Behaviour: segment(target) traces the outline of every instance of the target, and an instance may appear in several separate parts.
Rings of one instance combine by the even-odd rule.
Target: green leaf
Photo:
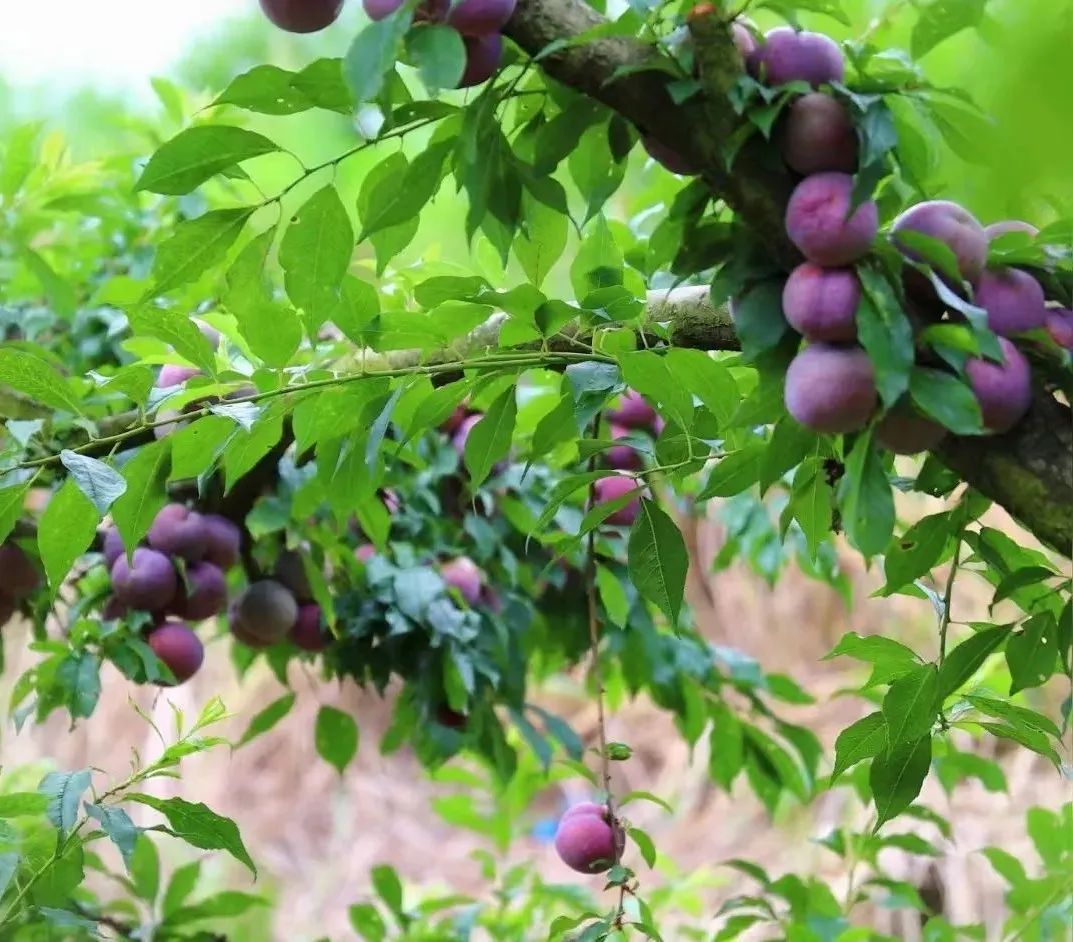
[[[817,434],[798,424],[792,417],[784,416],[775,424],[769,441],[761,456],[759,480],[761,496],[789,470],[799,465],[808,455],[817,449]]]
[[[63,693],[63,701],[73,719],[91,716],[99,699],[101,689],[99,672],[100,662],[97,656],[88,650],[71,651],[57,666],[55,678],[57,691]]]
[[[1054,672],[1057,659],[1057,622],[1052,613],[1048,612],[1033,616],[1026,620],[1019,631],[1013,632],[1009,637],[1005,653],[1011,676],[1010,696],[1024,689],[1038,686],[1046,681]]]
[[[976,672],[990,655],[997,650],[1010,635],[1010,629],[1004,625],[980,631],[950,651],[939,671],[939,696],[941,701],[959,690]]]
[[[789,330],[782,308],[782,297],[783,285],[781,281],[769,280],[756,285],[731,303],[731,313],[744,355],[750,360],[775,347]]]
[[[1056,770],[1060,770],[1062,766],[1061,758],[1050,743],[1046,735],[1035,729],[1023,726],[1017,727],[1004,724],[988,723],[981,723],[982,727],[993,735],[1016,742],[1034,752],[1048,759],[1054,766]]]
[[[962,30],[978,26],[984,17],[987,0],[934,0],[920,9],[911,35],[910,48],[914,59],[921,59],[936,46]]]
[[[144,306],[134,308],[127,312],[131,330],[135,335],[152,337],[171,345],[175,352],[210,376],[216,376],[214,348],[191,319],[178,310]]]
[[[434,136],[427,147],[409,163],[403,154],[396,152],[374,167],[364,179],[358,199],[358,211],[362,224],[361,239],[416,224],[421,211],[439,188],[443,178],[446,160],[454,147],[454,138],[441,131],[442,137]]]
[[[191,803],[179,798],[162,799],[140,793],[129,793],[125,799],[149,806],[165,816],[174,835],[194,847],[207,850],[224,850],[250,870],[256,876],[257,870],[243,843],[237,827],[231,819],[218,815],[202,803]]]
[[[129,868],[137,839],[141,832],[123,809],[113,806],[91,804],[87,803],[85,807],[88,814],[100,823],[102,829],[119,850],[125,863]]]
[[[171,442],[171,470],[168,476],[169,481],[198,478],[216,463],[227,445],[239,434],[240,430],[233,421],[222,416],[210,415],[197,420],[173,433],[167,440]]]
[[[462,77],[466,62],[466,51],[460,34],[449,26],[436,24],[426,24],[420,28],[411,30],[406,34],[405,42],[407,57],[411,64],[417,68],[422,81],[432,95],[442,90],[456,88]]]
[[[201,861],[195,860],[178,868],[174,871],[166,889],[161,908],[166,920],[174,912],[178,910],[196,887],[200,875]]]
[[[354,344],[367,345],[369,329],[380,310],[380,298],[374,286],[348,273],[343,279],[340,289],[340,299],[338,305],[332,310],[331,319]]]
[[[980,852],[989,862],[998,874],[1013,886],[1018,886],[1027,882],[1028,878],[1023,865],[1016,857],[1000,848],[989,847],[983,848]]]
[[[225,490],[229,492],[233,485],[247,473],[278,444],[282,436],[283,428],[282,416],[277,412],[273,414],[267,413],[261,417],[250,432],[239,429],[224,451],[223,460],[225,475]]]
[[[940,512],[920,519],[892,544],[885,557],[884,564],[886,579],[885,592],[890,593],[928,573],[942,559],[950,544],[955,528],[951,512]]]
[[[160,887],[160,861],[156,846],[144,832],[136,839],[133,853],[128,868],[134,889],[138,897],[152,904],[155,900]]]
[[[832,784],[839,775],[862,760],[876,756],[887,748],[888,740],[887,725],[883,713],[876,711],[855,722],[841,732],[835,741],[835,762],[831,777]]]
[[[246,730],[241,737],[235,744],[236,749],[242,746],[276,726],[291,710],[295,702],[296,697],[293,692],[282,696],[257,713],[251,720]]]
[[[232,208],[210,211],[196,218],[178,223],[173,232],[157,249],[152,272],[154,283],[148,294],[151,296],[165,294],[200,277],[207,270],[224,259],[229,248],[233,245],[253,211],[251,208]]]
[[[802,463],[795,475],[791,501],[792,512],[807,542],[810,555],[813,560],[818,558],[820,546],[832,536],[834,490],[828,482],[826,473],[821,461]]]
[[[878,816],[876,830],[884,823],[900,814],[910,806],[919,794],[929,769],[931,760],[931,736],[926,736],[915,742],[903,742],[875,758],[870,769],[869,781]]]
[[[292,81],[295,88],[306,96],[317,107],[337,112],[349,116],[354,115],[355,105],[343,75],[342,62],[341,58],[321,58],[312,62],[297,73]]]
[[[45,813],[49,805],[50,799],[47,795],[37,792],[11,792],[6,794],[0,794],[0,819],[6,819],[27,816],[37,816]]]
[[[0,543],[7,539],[14,528],[15,524],[24,511],[25,499],[30,487],[29,482],[0,490]]]
[[[623,284],[623,258],[605,218],[601,215],[597,217],[589,232],[581,242],[570,268],[570,279],[576,298],[581,301],[590,293],[601,288]]]
[[[643,598],[655,604],[666,614],[672,625],[677,623],[682,603],[689,559],[684,540],[675,522],[654,501],[641,497],[638,516],[631,529],[628,541],[628,567],[631,580]]]
[[[1001,719],[1014,726],[1027,727],[1060,740],[1062,734],[1057,725],[1049,718],[1033,710],[1017,706],[1009,702],[988,697],[970,694],[964,699],[983,714]]]
[[[883,700],[882,711],[888,730],[891,748],[906,742],[915,741],[929,733],[936,717],[938,705],[938,668],[933,664],[925,664],[902,676],[893,682]]]
[[[732,497],[745,492],[759,479],[761,461],[766,448],[765,442],[751,441],[742,448],[724,456],[712,470],[704,487],[696,499],[706,501],[713,497]]]
[[[883,403],[888,407],[894,405],[907,389],[915,353],[911,324],[883,275],[869,266],[858,266],[858,274],[862,287],[862,298],[856,314],[859,341],[867,352],[874,368],[877,387]]]
[[[656,862],[657,854],[655,846],[650,836],[644,831],[635,827],[629,827],[627,831],[628,836],[633,840],[649,868],[653,868]]]
[[[393,913],[397,916],[403,915],[403,889],[401,881],[395,869],[389,865],[378,865],[373,867],[371,873],[373,886],[379,896]]]
[[[729,423],[741,397],[737,383],[727,366],[712,357],[709,353],[699,350],[674,347],[667,352],[664,359],[671,374],[691,393],[698,398],[715,418],[720,428]]]
[[[1011,597],[1020,589],[1054,577],[1055,573],[1050,568],[1041,566],[1027,566],[1015,570],[1003,578],[997,587],[989,607],[992,608],[1004,600]]]
[[[895,515],[892,491],[884,465],[882,451],[874,444],[871,429],[857,438],[846,461],[845,473],[839,487],[843,521],[847,535],[853,545],[866,557],[878,554],[886,548],[893,532]]]
[[[0,350],[0,386],[9,386],[25,394],[35,401],[59,410],[82,414],[82,407],[69,388],[66,380],[58,373],[50,362],[28,351],[7,347]]]
[[[956,376],[938,370],[915,366],[910,377],[910,394],[914,403],[921,412],[958,434],[966,435],[979,433],[982,428],[982,418],[978,402],[970,387]]]
[[[295,73],[270,65],[259,65],[235,77],[213,102],[213,106],[230,105],[254,112],[275,115],[288,115],[302,112],[313,107],[313,101],[293,83],[297,77]]]
[[[37,538],[39,553],[54,597],[76,559],[88,549],[94,539],[100,516],[90,501],[81,491],[73,479],[67,479],[48,503],[39,521]]]
[[[569,220],[567,215],[535,197],[527,190],[523,196],[523,211],[524,225],[514,240],[512,247],[516,258],[530,283],[539,288],[556,262],[562,255],[567,243],[569,231]],[[542,178],[540,185],[548,187],[558,184],[549,178]]]
[[[315,746],[318,754],[333,766],[341,774],[357,753],[359,738],[358,728],[353,718],[348,714],[329,706],[322,706],[318,712],[315,725]]]
[[[693,410],[692,399],[688,391],[674,376],[662,356],[652,351],[636,351],[619,355],[618,360],[624,382],[633,389],[659,405],[662,412],[683,430],[689,430],[693,424]]]
[[[72,831],[78,820],[78,810],[82,796],[90,786],[91,774],[89,768],[73,772],[52,772],[45,775],[38,787],[38,791],[48,799],[46,814],[50,822],[65,836]]]
[[[382,89],[387,71],[394,65],[401,41],[410,27],[411,13],[404,8],[395,14],[371,23],[356,36],[343,59],[343,74],[352,94],[358,103],[375,99]]]
[[[163,439],[142,448],[123,468],[126,490],[113,507],[112,516],[125,545],[129,547],[137,546],[148,532],[157,513],[167,501],[166,484],[170,467],[170,448],[169,439]]]
[[[186,129],[160,147],[152,156],[136,184],[136,189],[167,195],[182,195],[188,193],[217,173],[248,159],[280,150],[279,146],[260,134],[237,127],[218,125],[203,125]]]
[[[209,919],[233,918],[244,914],[255,907],[267,905],[267,900],[262,897],[237,891],[226,890],[192,905],[174,910],[166,921],[166,926],[169,928]]]
[[[354,930],[367,942],[383,942],[387,937],[387,928],[382,917],[376,908],[370,903],[361,903],[349,907],[348,914],[350,923]]]
[[[19,854],[15,852],[5,852],[0,854],[0,899],[4,895],[18,867],[19,861]]]
[[[346,210],[335,187],[329,184],[317,192],[294,215],[282,239],[279,252],[279,262],[284,271],[287,294],[293,303],[305,311],[310,334],[331,316],[340,301],[339,289],[350,262],[354,246],[354,233]]]
[[[485,480],[495,464],[508,453],[512,439],[517,415],[516,390],[512,384],[495,400],[481,419],[471,430],[466,441],[464,451],[464,461],[471,478],[471,486],[475,488]]]
[[[716,703],[712,710],[712,726],[710,737],[709,771],[713,779],[721,785],[724,790],[729,792],[733,782],[744,764],[744,734],[741,721],[734,712],[722,703]]]

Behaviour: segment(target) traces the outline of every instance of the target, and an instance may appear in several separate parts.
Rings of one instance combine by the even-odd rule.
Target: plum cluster
[[[320,606],[313,599],[313,592],[299,552],[287,550],[280,554],[275,566],[273,577],[254,581],[236,596],[228,608],[228,621],[232,636],[251,648],[262,649],[288,640],[302,650],[315,653],[324,650],[332,639],[326,627]]]
[[[14,614],[20,602],[37,589],[41,583],[40,574],[26,553],[15,543],[5,543],[0,546],[0,627],[7,623]]]
[[[517,0],[459,0],[453,4],[448,0],[424,0],[418,7],[414,18],[416,23],[442,23],[456,30],[461,36],[465,51],[465,67],[457,88],[466,88],[481,84],[495,74],[499,67],[503,52],[503,39],[501,31],[514,12]],[[403,5],[403,0],[363,0],[363,8],[371,20],[378,21],[396,12]]]
[[[150,527],[145,544],[127,550],[117,529],[111,528],[104,535],[103,555],[110,574],[112,595],[104,607],[105,618],[117,618],[132,610],[148,612],[153,620],[146,641],[180,684],[198,671],[205,657],[202,644],[190,625],[216,615],[225,608],[228,594],[226,572],[240,560],[241,532],[229,519],[216,515],[203,515],[175,502],[160,509]]]
[[[614,818],[607,806],[591,802],[581,802],[569,808],[561,817],[554,839],[555,848],[563,862],[573,870],[587,874],[606,872],[621,856],[624,849],[625,835],[621,826]]]

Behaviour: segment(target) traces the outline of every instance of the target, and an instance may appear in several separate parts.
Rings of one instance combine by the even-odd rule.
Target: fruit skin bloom
[[[590,802],[583,802],[569,809],[561,818],[554,841],[556,850],[563,862],[575,871],[588,874],[600,873],[609,870],[624,849],[624,833],[617,824],[612,825],[609,820],[610,816],[607,807]]]

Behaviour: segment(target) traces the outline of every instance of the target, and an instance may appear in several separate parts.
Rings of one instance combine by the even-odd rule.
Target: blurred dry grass
[[[376,747],[390,715],[389,704],[352,686],[319,686],[309,673],[294,668],[290,677],[299,697],[295,709],[274,731],[231,755],[224,750],[186,760],[181,784],[164,780],[155,784],[157,794],[178,793],[236,819],[266,884],[278,893],[274,939],[348,938],[346,908],[369,890],[369,870],[375,863],[391,862],[409,883],[481,894],[480,867],[470,854],[480,844],[474,836],[444,824],[431,810],[430,799],[438,791],[405,751],[384,759]],[[705,577],[721,539],[718,523],[688,523],[694,559],[687,590],[699,628],[710,638],[755,656],[767,670],[789,673],[817,697],[816,705],[793,709],[793,719],[807,723],[829,748],[840,730],[867,711],[861,700],[834,695],[856,677],[860,667],[844,660],[819,661],[845,631],[895,635],[930,653],[935,619],[928,604],[905,598],[869,599],[881,576],[865,571],[855,553],[844,553],[843,564],[854,585],[855,608],[847,612],[836,593],[791,569],[773,590],[741,567]],[[809,807],[783,809],[773,823],[744,786],[728,797],[710,785],[703,741],[692,757],[667,716],[643,701],[620,708],[610,720],[609,737],[632,744],[635,757],[616,767],[618,789],[649,788],[672,802],[673,816],[649,804],[632,805],[629,813],[686,874],[737,855],[761,862],[773,872],[817,872],[843,893],[847,876],[843,862],[811,840],[842,824],[863,824],[862,813],[841,791],[823,795]],[[1035,859],[1024,835],[1024,812],[1035,803],[1056,807],[1070,792],[1047,763],[1022,749],[1002,757],[1010,795],[990,795],[976,783],[959,786],[951,800],[930,780],[924,798],[953,823],[953,840],[939,842],[945,855],[935,862],[885,850],[882,861],[888,876],[911,881],[954,922],[983,922],[996,931],[1003,919],[1002,886],[976,851],[996,843],[1026,862]],[[171,729],[171,701],[191,715],[217,693],[235,715],[227,732],[237,738],[253,714],[283,693],[266,669],[237,682],[221,640],[210,644],[206,666],[190,684],[166,693],[133,687],[111,669],[106,673],[102,700],[93,719],[70,731],[58,715],[42,727],[3,732],[3,762],[10,765],[45,759],[65,768],[92,765],[116,776],[125,771],[131,748],[152,756],[160,744],[131,708],[128,698],[150,713],[163,730]],[[363,735],[358,758],[341,779],[316,756],[312,739],[313,718],[321,703],[331,703],[357,716]],[[566,682],[545,693],[547,704],[568,718],[589,742],[595,741],[596,711],[578,683]],[[859,918],[906,941],[920,938],[919,916],[880,908]],[[955,621],[984,616],[989,592],[981,580],[967,575],[955,595]],[[570,879],[548,846],[527,838],[511,848],[511,859],[531,858],[552,879]],[[5,686],[35,659],[17,643],[12,626]],[[248,890],[247,879],[224,862],[213,862],[214,879]],[[904,499],[899,512],[910,519],[937,508],[928,498]],[[720,898],[747,889],[745,878],[721,870]],[[997,510],[989,522],[1006,530],[1015,526]],[[994,751],[994,741],[981,745],[965,741],[961,748]],[[543,813],[554,813],[550,795]]]

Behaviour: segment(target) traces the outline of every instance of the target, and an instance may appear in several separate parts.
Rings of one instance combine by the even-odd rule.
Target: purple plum
[[[516,5],[516,0],[456,0],[449,9],[446,18],[447,24],[465,36],[486,36],[497,34],[508,21],[513,13]]]
[[[1008,431],[1026,414],[1031,404],[1031,370],[1027,359],[1009,339],[1000,336],[999,341],[1003,356],[1003,363],[997,363],[981,358],[970,358],[965,365],[966,375],[980,406],[984,427],[992,432],[1001,433]]]
[[[596,480],[594,486],[596,504],[609,503],[632,492],[636,495],[621,507],[614,511],[605,519],[607,523],[616,526],[632,526],[640,512],[640,491],[638,483],[632,478],[622,475],[613,475]]]
[[[927,261],[924,257],[898,238],[899,233],[911,231],[920,233],[944,243],[955,254],[961,278],[975,285],[984,271],[988,250],[988,238],[978,220],[968,211],[954,202],[941,200],[921,202],[909,208],[895,219],[891,228],[892,241],[905,257],[916,262]]]
[[[204,647],[195,632],[183,622],[165,622],[152,630],[149,634],[147,640],[150,647],[159,659],[169,668],[177,683],[183,683],[192,677],[201,667],[204,659]]]
[[[861,286],[856,272],[851,268],[824,268],[809,261],[796,267],[785,284],[782,297],[784,315],[788,323],[808,340],[824,342],[847,342],[857,339],[857,329],[855,316],[861,297]]]
[[[153,612],[163,611],[170,605],[178,590],[178,577],[169,556],[154,549],[139,547],[134,552],[130,561],[124,553],[117,558],[111,569],[111,578],[114,594],[123,603],[131,608]]]
[[[811,344],[795,356],[787,371],[785,385],[785,403],[788,411],[800,424],[815,431],[832,434],[851,432],[864,427],[876,407],[877,391],[873,367],[865,351],[859,347]]]
[[[148,533],[148,543],[154,549],[172,556],[176,556],[191,562],[203,558],[208,548],[208,533],[202,516],[181,504],[174,503],[165,506],[158,512]]]
[[[757,47],[748,57],[746,64],[750,75],[773,87],[795,81],[803,81],[815,86],[826,83],[843,81],[845,72],[843,56],[836,41],[822,34],[795,30],[791,27],[785,26],[770,30]]]
[[[778,141],[783,158],[790,168],[804,176],[826,171],[855,172],[858,161],[858,144],[856,131],[845,106],[835,98],[819,92],[813,92],[796,99],[790,107],[779,130]]]
[[[997,334],[1008,335],[1043,327],[1048,317],[1043,289],[1037,280],[1026,272],[1014,268],[986,269],[978,281],[974,294],[974,303],[988,312],[988,326]]]
[[[472,87],[481,84],[490,78],[498,71],[503,53],[503,38],[497,33],[478,36],[463,36],[466,58],[465,68],[458,85],[459,89]]]
[[[812,175],[800,182],[794,190],[787,205],[785,220],[787,234],[807,260],[826,267],[844,266],[856,261],[870,250],[878,230],[878,210],[875,202],[870,200],[860,204],[850,215],[853,177],[845,173],[826,172]]]

